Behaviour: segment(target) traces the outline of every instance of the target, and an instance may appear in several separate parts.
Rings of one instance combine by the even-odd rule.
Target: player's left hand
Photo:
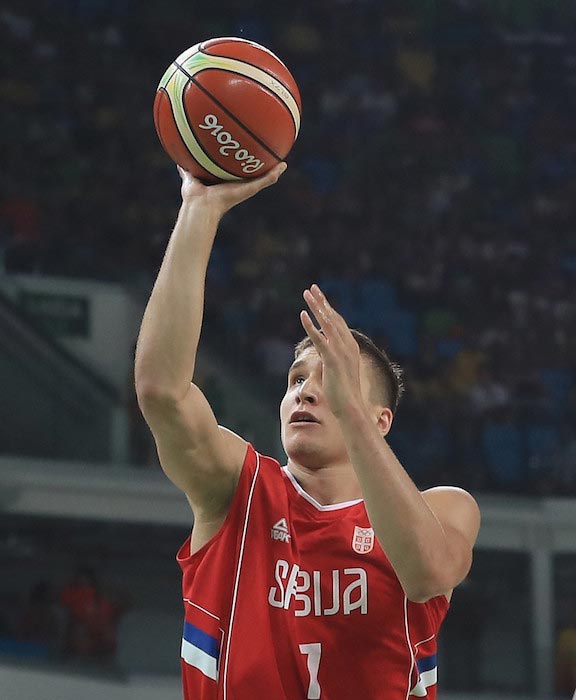
[[[323,365],[323,390],[332,411],[337,417],[342,416],[348,406],[362,404],[360,376],[360,352],[359,347],[345,320],[330,304],[318,285],[314,284],[302,294],[319,327],[316,327],[308,311],[303,310],[300,315],[302,325],[320,357]]]

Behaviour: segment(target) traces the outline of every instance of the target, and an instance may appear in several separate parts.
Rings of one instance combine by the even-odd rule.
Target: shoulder
[[[249,443],[239,435],[225,426],[218,425],[219,432],[222,440],[227,450],[229,450],[242,463],[246,457]]]
[[[481,519],[480,509],[476,500],[469,492],[461,488],[452,486],[437,486],[421,492],[424,499],[443,526],[449,526],[461,532],[469,540],[474,543],[478,535]]]
[[[220,433],[228,451],[241,465],[240,473],[249,479],[257,474],[259,478],[272,479],[283,480],[283,471],[281,466],[277,459],[273,457],[260,452],[249,442],[228,428],[223,426],[219,426]]]
[[[459,487],[451,486],[435,486],[421,492],[426,501],[436,503],[448,505],[461,504],[466,504],[471,507],[475,507],[479,512],[479,508],[476,499],[467,491]]]
[[[262,509],[265,500],[262,494],[266,492],[266,485],[270,480],[267,473],[275,471],[269,469],[270,463],[276,464],[280,473],[279,465],[273,458],[262,455],[255,450],[252,444],[248,442],[229,429],[219,426],[226,448],[242,464],[230,495],[229,501],[219,510],[198,507],[188,498],[195,516],[189,552],[185,551],[184,557],[197,553],[219,533],[231,530],[234,539],[249,512]],[[264,484],[264,488],[256,486]],[[223,546],[227,546],[225,541]]]

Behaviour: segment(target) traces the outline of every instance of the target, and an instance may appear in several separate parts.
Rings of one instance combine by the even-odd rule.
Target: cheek
[[[288,402],[288,395],[285,395],[282,400],[281,400],[279,409],[280,417],[281,421],[284,421],[284,418],[288,416],[287,415],[289,411]]]

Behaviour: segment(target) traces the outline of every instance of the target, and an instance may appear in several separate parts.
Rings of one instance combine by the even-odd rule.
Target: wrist
[[[186,197],[182,199],[178,217],[186,219],[190,217],[200,221],[206,225],[210,225],[217,227],[224,213],[217,205],[210,201],[199,197]]]

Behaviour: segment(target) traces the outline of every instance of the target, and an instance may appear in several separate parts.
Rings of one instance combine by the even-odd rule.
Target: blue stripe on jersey
[[[217,639],[209,635],[201,629],[186,621],[184,623],[183,638],[192,645],[200,649],[215,659],[219,659],[219,643]]]
[[[433,654],[433,655],[419,659],[417,661],[417,665],[419,673],[423,673],[423,672],[431,670],[437,666],[437,654]]]

